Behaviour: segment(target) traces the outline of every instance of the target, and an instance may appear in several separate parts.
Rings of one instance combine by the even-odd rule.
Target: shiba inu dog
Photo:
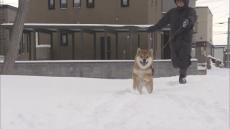
[[[139,93],[142,94],[142,90],[144,86],[150,95],[151,94],[153,90],[153,71],[154,73],[153,66],[153,50],[151,49],[142,49],[138,48],[134,63],[132,76],[133,80],[133,88],[134,90],[138,90]]]

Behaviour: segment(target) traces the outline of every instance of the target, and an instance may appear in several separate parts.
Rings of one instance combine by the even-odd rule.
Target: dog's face
[[[152,65],[153,57],[153,51],[151,48],[150,50],[146,49],[142,49],[138,48],[135,60],[139,67],[143,69],[145,69],[151,66]]]

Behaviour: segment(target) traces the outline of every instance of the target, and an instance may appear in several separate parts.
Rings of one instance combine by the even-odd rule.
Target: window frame
[[[62,2],[62,0],[60,0],[60,8],[63,9],[67,9],[68,7],[68,0],[65,0],[66,2],[67,3],[63,5]]]
[[[89,8],[95,8],[95,0],[92,0],[92,3],[89,3],[89,0],[86,0],[86,7]]]
[[[51,2],[50,1],[52,0],[48,0],[48,9],[51,10],[55,9],[55,0],[53,0],[53,6],[51,6]]]
[[[74,0],[73,1],[73,7],[76,8],[81,8],[81,0],[79,0],[80,3],[79,4],[74,2],[76,1]],[[77,5],[79,6],[74,6]]]
[[[121,0],[121,7],[129,7],[129,0],[127,0],[127,5],[124,4],[124,0]]]
[[[66,32],[60,32],[60,45],[63,46],[68,46],[68,33]],[[64,34],[66,37],[66,43],[63,42],[63,38]]]

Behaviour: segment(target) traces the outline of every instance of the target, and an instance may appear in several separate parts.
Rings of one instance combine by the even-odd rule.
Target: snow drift
[[[1,76],[1,128],[4,129],[228,129],[229,127],[229,69],[218,69],[217,68],[208,72],[208,75],[196,76],[188,76],[188,84],[182,85],[178,84],[178,76],[172,77],[154,79],[154,93],[150,95],[146,93],[142,95],[132,91],[132,80],[113,80],[101,79],[79,78],[43,77],[19,76]]]

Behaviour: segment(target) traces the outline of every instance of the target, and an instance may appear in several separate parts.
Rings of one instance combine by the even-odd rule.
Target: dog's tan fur
[[[142,49],[138,48],[134,63],[132,76],[133,80],[133,88],[134,90],[138,90],[141,95],[142,93],[142,89],[144,86],[147,90],[149,94],[151,94],[153,90],[153,51],[152,49],[148,50],[146,49]],[[145,60],[147,61],[144,61]]]

